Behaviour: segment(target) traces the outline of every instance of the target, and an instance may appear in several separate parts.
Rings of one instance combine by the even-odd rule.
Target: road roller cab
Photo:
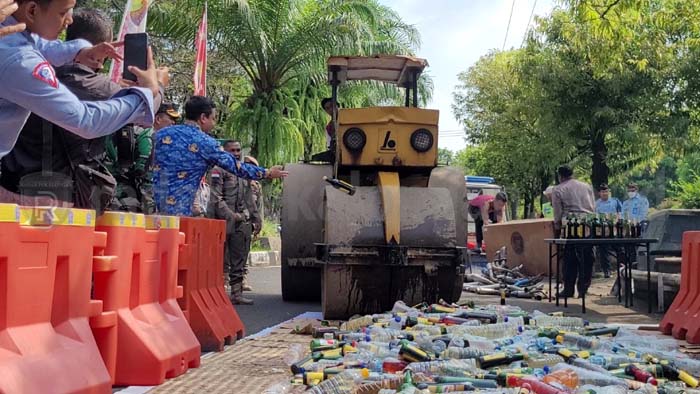
[[[454,168],[437,166],[438,111],[418,108],[418,80],[427,63],[422,59],[400,56],[379,56],[375,57],[333,57],[328,60],[329,81],[333,89],[333,119],[335,134],[331,144],[331,163],[312,163],[288,165],[290,176],[284,181],[282,219],[282,287],[285,300],[321,299],[325,318],[345,318],[358,313],[373,313],[388,309],[397,299],[413,304],[425,301],[434,302],[441,298],[449,302],[457,301],[461,293],[465,260],[467,202],[463,172]],[[406,106],[337,109],[337,92],[340,84],[354,80],[372,80],[395,84],[406,89]]]

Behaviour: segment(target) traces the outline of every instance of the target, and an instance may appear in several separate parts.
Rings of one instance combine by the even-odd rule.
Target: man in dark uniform
[[[227,220],[227,237],[226,241],[224,269],[228,274],[231,288],[231,299],[234,304],[241,304],[248,305],[253,304],[253,300],[243,297],[243,283],[246,271],[246,265],[251,244],[253,232],[258,232],[262,224],[254,199],[250,181],[236,176],[216,166],[211,173],[211,192],[210,207],[215,218]],[[241,155],[241,144],[236,141],[226,141],[223,146],[225,151],[230,153],[240,161]]]

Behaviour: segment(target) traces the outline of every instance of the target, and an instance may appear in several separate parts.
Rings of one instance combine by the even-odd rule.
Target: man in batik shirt
[[[185,105],[185,124],[165,128],[157,132],[154,137],[155,149],[154,153],[153,178],[155,199],[158,212],[166,215],[191,216],[193,203],[201,180],[209,168],[215,165],[241,178],[253,180],[282,178],[287,176],[287,172],[282,170],[281,165],[268,169],[242,162],[223,150],[220,144],[213,138],[206,134],[212,131],[216,124],[216,106],[208,97],[192,96]]]

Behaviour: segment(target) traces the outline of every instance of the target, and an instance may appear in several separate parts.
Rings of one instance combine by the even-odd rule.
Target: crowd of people
[[[227,226],[225,269],[234,303],[249,304],[253,301],[243,297],[246,261],[252,238],[261,231],[262,223],[259,207],[260,186],[256,181],[286,177],[287,173],[279,165],[264,169],[251,157],[243,157],[240,141],[228,141],[223,148],[211,134],[216,126],[216,106],[209,97],[191,96],[184,105],[184,117],[174,105],[163,100],[170,81],[167,67],[156,67],[149,47],[147,69],[129,68],[137,80],[114,83],[101,71],[107,58],[121,59],[117,49],[122,44],[112,42],[112,20],[100,11],[88,9],[73,10],[75,0],[0,0],[0,127],[4,131],[0,137],[0,203],[14,203],[24,205],[47,205],[94,209],[99,212],[110,210],[181,216],[203,216],[226,220]],[[66,41],[57,40],[65,29]]]

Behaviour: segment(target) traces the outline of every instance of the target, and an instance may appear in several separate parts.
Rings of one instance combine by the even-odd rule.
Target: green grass
[[[276,222],[268,221],[263,221],[263,227],[261,232],[258,238],[275,237],[279,237],[279,232],[277,228],[278,224]],[[255,240],[251,246],[251,252],[269,251],[269,248],[264,248],[261,243],[259,239]]]

